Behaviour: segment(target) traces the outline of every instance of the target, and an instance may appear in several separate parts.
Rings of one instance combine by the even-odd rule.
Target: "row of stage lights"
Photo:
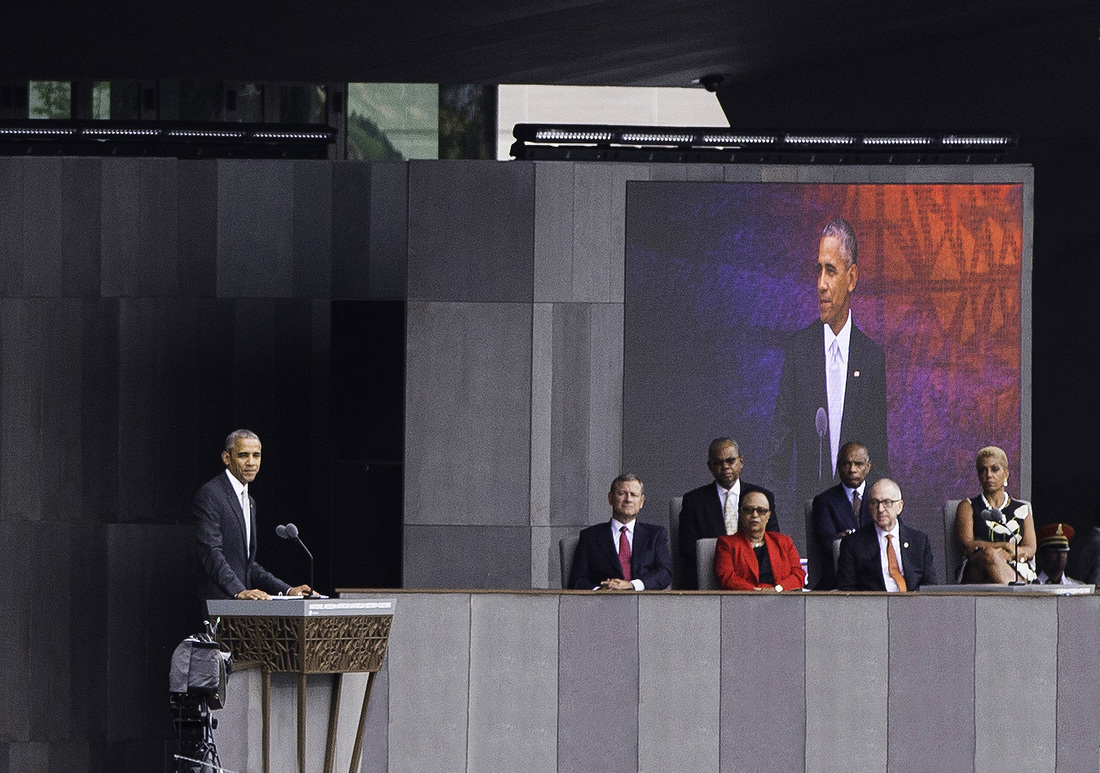
[[[536,160],[648,160],[728,162],[821,162],[870,161],[881,163],[921,161],[951,163],[1007,161],[1007,152],[1017,146],[1017,136],[1006,132],[978,133],[877,133],[766,131],[740,131],[717,128],[702,128],[528,124],[515,124],[511,154],[515,159]]]
[[[202,157],[215,158],[236,157],[259,158],[327,158],[329,145],[336,141],[336,129],[323,124],[271,124],[120,121],[70,121],[29,119],[0,121],[0,155],[94,155]]]

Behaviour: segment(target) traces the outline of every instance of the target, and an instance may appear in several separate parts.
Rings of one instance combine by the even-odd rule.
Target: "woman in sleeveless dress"
[[[960,582],[1007,584],[1013,582],[1031,583],[1036,577],[1033,562],[1036,546],[1034,519],[1030,503],[1012,498],[1006,490],[1009,476],[1007,455],[1000,447],[988,446],[979,451],[976,457],[976,469],[982,492],[979,496],[961,501],[956,512],[955,531],[966,559],[960,571]]]

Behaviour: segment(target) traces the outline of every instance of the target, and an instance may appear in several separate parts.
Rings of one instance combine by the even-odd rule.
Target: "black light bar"
[[[0,120],[0,155],[144,156],[190,158],[270,158],[323,159],[328,157],[328,146],[335,142],[337,130],[325,124],[270,124],[210,122],[114,121],[21,120]]]
[[[1008,161],[1007,152],[1017,146],[1017,135],[1006,132],[970,133],[833,132],[772,130],[741,130],[717,127],[656,127],[521,123],[514,126],[511,156],[521,160],[694,161],[717,163],[991,163]]]

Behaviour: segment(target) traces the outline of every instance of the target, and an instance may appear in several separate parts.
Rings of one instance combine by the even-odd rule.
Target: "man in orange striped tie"
[[[898,519],[904,507],[900,487],[892,480],[885,478],[876,482],[868,491],[867,499],[873,522],[865,525],[841,541],[836,584],[838,590],[904,592],[918,590],[922,584],[935,584],[939,581],[935,573],[934,560],[928,537],[923,532],[907,526]]]

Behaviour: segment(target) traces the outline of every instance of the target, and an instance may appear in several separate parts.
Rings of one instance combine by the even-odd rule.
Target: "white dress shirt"
[[[740,479],[738,479],[729,490],[726,489],[716,482],[716,486],[718,491],[722,506],[723,516],[728,499],[732,494],[733,498],[734,518],[732,531],[727,524],[727,534],[734,534],[737,530],[737,515],[740,497]]]
[[[614,549],[617,556],[619,549],[620,531],[625,529],[627,536],[627,541],[631,548],[631,553],[633,556],[633,547],[634,527],[637,519],[631,520],[628,524],[623,524],[613,518],[610,521]],[[631,579],[631,583],[636,591],[641,591],[645,589],[644,583],[638,579]]]
[[[242,484],[227,468],[226,473],[233,489],[242,508],[245,537],[246,555],[251,555],[250,530],[250,517],[247,484]]]
[[[826,381],[828,400],[829,441],[831,464],[830,471],[835,475],[837,462],[846,386],[847,366],[849,358],[851,331],[851,310],[838,336],[834,334],[830,325],[824,324],[824,342]]]

